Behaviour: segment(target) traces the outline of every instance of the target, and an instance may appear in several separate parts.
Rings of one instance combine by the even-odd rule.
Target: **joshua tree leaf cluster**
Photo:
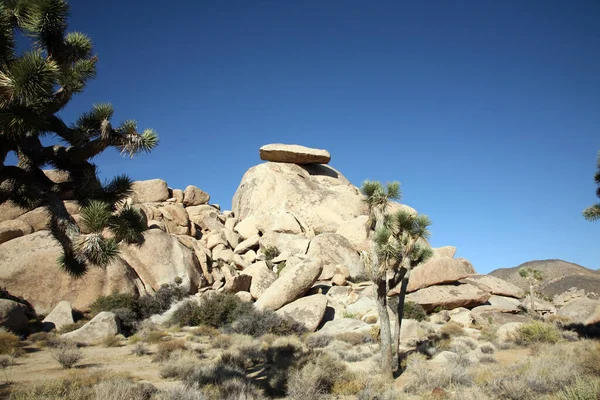
[[[139,132],[135,121],[128,120],[113,126],[113,107],[107,103],[96,104],[70,125],[58,115],[75,95],[83,91],[87,82],[95,77],[98,58],[94,53],[91,38],[80,32],[66,32],[69,7],[65,0],[0,0],[0,204],[9,201],[22,208],[29,210],[38,207],[45,207],[50,217],[50,231],[62,246],[63,252],[59,262],[65,270],[74,275],[83,275],[89,265],[105,266],[116,256],[119,242],[136,242],[142,239],[141,233],[146,227],[144,217],[136,210],[127,206],[124,200],[131,194],[132,182],[127,176],[119,176],[105,183],[99,180],[96,166],[90,160],[111,147],[130,157],[142,152],[150,152],[158,143],[158,135],[150,129]],[[67,193],[81,205],[82,226],[85,235],[66,210],[63,201]],[[51,168],[63,172],[67,178],[55,183],[43,172],[43,168]],[[30,38],[32,45],[30,50],[16,49],[18,35]],[[17,160],[13,165],[6,165],[11,156]]]

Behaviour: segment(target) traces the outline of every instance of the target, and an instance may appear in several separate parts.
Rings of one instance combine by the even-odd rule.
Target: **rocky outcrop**
[[[277,279],[277,275],[272,271],[268,267],[265,261],[258,261],[242,271],[242,274],[250,275],[252,277],[249,291],[254,299],[259,299],[262,295]]]
[[[301,165],[306,164],[328,164],[331,158],[329,151],[325,150],[310,148],[298,145],[280,144],[269,144],[261,147],[259,153],[261,160],[283,163],[292,163]]]
[[[60,330],[63,326],[75,323],[74,322],[71,304],[67,301],[61,301],[52,311],[51,313],[46,316],[42,322],[43,330],[45,331],[49,331],[53,329]]]
[[[166,181],[159,179],[151,179],[153,180],[137,181],[134,182],[132,188],[133,189],[132,200],[133,204],[148,203],[154,203],[166,201],[169,197],[169,191]]]
[[[472,284],[495,295],[501,296],[512,297],[518,299],[522,299],[525,295],[524,291],[519,287],[501,279],[490,275],[473,275],[460,281],[462,282]]]
[[[408,294],[406,298],[407,300],[421,305],[427,312],[431,312],[437,307],[451,309],[459,307],[472,308],[486,303],[491,296],[491,294],[472,285],[468,284],[462,284],[458,285],[448,285],[430,286]]]
[[[282,316],[292,319],[305,326],[308,331],[314,332],[322,321],[327,305],[327,297],[321,294],[317,294],[300,298],[280,308],[276,313]]]
[[[15,333],[22,333],[27,332],[29,320],[26,313],[27,307],[12,300],[6,299],[0,299],[0,326]]]
[[[366,206],[358,189],[351,184],[345,177],[331,167],[318,164],[302,165],[268,162],[251,168],[245,173],[232,201],[233,212],[238,219],[243,220],[252,215],[259,221],[268,220],[270,214],[277,212],[290,212],[305,225],[316,231],[325,232],[335,232],[345,222],[366,214]]]
[[[29,224],[24,221],[20,220],[10,220],[8,221],[0,222],[0,244],[6,242],[15,238],[23,236],[29,234],[33,232],[33,228]]]
[[[120,326],[119,321],[115,314],[108,312],[101,312],[90,321],[80,328],[74,331],[62,335],[63,338],[70,340],[76,343],[89,344],[96,344],[108,336],[112,336],[117,335],[120,331]]]
[[[409,292],[413,292],[420,289],[435,285],[455,282],[470,275],[477,273],[471,263],[465,259],[455,259],[448,257],[436,257],[414,268],[411,273],[407,290]]]
[[[590,325],[600,323],[600,301],[586,298],[577,298],[564,305],[556,314],[570,318],[575,323]]]
[[[356,277],[364,273],[363,266],[359,255],[348,240],[344,237],[338,234],[332,233],[324,233],[315,237],[310,243],[306,254],[310,257],[323,261],[323,271],[330,271],[329,275],[320,277],[320,280],[332,278],[336,271],[336,266],[342,266],[346,267],[351,277]]]
[[[278,279],[272,284],[267,289],[259,298],[255,304],[258,309],[265,309],[276,310],[304,295],[316,281],[321,272],[322,268],[320,261],[310,259],[306,259],[294,266],[289,266],[284,269]]]
[[[183,192],[183,198],[182,202],[186,207],[191,206],[195,206],[199,205],[206,204],[210,201],[210,195],[195,186],[190,185],[185,188]]]

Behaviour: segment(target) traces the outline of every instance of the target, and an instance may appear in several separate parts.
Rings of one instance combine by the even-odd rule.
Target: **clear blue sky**
[[[433,219],[431,245],[453,245],[483,273],[535,259],[559,258],[596,269],[600,266],[600,225],[582,219],[581,210],[596,201],[593,177],[597,152],[600,148],[600,3],[596,1],[439,1],[417,2],[383,1],[156,1],[152,0],[72,1],[71,30],[80,30],[92,36],[99,59],[97,77],[62,115],[70,121],[96,101],[113,102],[117,120],[137,118],[141,128],[152,127],[160,133],[161,145],[151,154],[128,161],[112,151],[97,158],[104,178],[125,172],[135,179],[164,178],[174,189],[193,184],[208,192],[226,210],[245,170],[261,162],[257,153],[260,145],[276,142],[300,144],[330,150],[333,165],[358,186],[364,179],[401,181],[405,202]]]

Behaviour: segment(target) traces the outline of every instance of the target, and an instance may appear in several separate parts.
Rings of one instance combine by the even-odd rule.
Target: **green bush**
[[[229,333],[235,333],[259,337],[268,334],[272,334],[284,336],[301,334],[306,332],[306,328],[301,324],[294,321],[288,318],[282,317],[272,311],[268,310],[263,311],[253,308],[242,314],[240,314],[234,322],[225,327],[225,331]]]
[[[519,345],[526,345],[534,343],[558,343],[561,339],[561,334],[559,329],[554,324],[541,322],[542,321],[534,321],[534,322],[520,326],[515,332],[514,337],[515,342]]]
[[[264,251],[265,259],[269,261],[277,257],[280,253],[279,249],[275,246],[269,246],[264,249]]]
[[[170,319],[169,323],[173,325],[186,326],[192,326],[205,325],[216,328],[221,328],[231,323],[242,315],[252,312],[254,309],[253,303],[245,303],[233,294],[224,294],[218,293],[213,295],[204,297],[201,305],[191,301],[186,303],[176,310]]]
[[[596,377],[587,377],[585,378],[577,378],[576,382],[563,388],[556,397],[560,400],[597,400],[600,396],[600,380]]]
[[[403,318],[408,319],[413,319],[418,321],[422,321],[427,319],[427,314],[424,308],[419,304],[410,301],[406,301],[404,305]]]
[[[102,296],[98,298],[91,304],[90,308],[93,314],[97,314],[103,311],[112,311],[116,309],[125,309],[136,310],[136,300],[134,296],[130,294],[124,293],[114,293],[107,296]]]

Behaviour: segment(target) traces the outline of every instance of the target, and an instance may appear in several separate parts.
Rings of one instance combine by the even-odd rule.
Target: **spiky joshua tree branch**
[[[93,54],[91,38],[80,32],[66,33],[69,8],[65,0],[0,0],[0,204],[10,200],[26,210],[44,206],[50,216],[50,231],[62,246],[63,252],[59,262],[66,271],[74,275],[83,275],[89,265],[105,266],[117,255],[117,243],[139,241],[146,224],[140,212],[125,205],[124,200],[131,192],[132,181],[127,176],[119,176],[104,184],[99,181],[96,167],[90,160],[111,146],[130,157],[142,152],[150,152],[158,143],[158,136],[152,129],[138,131],[135,121],[126,121],[117,126],[112,123],[113,109],[110,104],[96,104],[73,124],[68,125],[56,114],[65,107],[75,94],[82,92],[87,82],[96,76],[97,56]],[[81,206],[82,225],[88,233],[82,234],[80,228],[66,210],[62,199],[67,192],[72,193]],[[53,182],[41,171],[46,165],[67,173],[68,179],[60,183]],[[21,54],[16,48],[16,35],[24,35],[32,38],[33,48]],[[42,137],[56,137],[60,144],[43,145]],[[19,161],[15,165],[5,165],[9,153],[14,153]]]

